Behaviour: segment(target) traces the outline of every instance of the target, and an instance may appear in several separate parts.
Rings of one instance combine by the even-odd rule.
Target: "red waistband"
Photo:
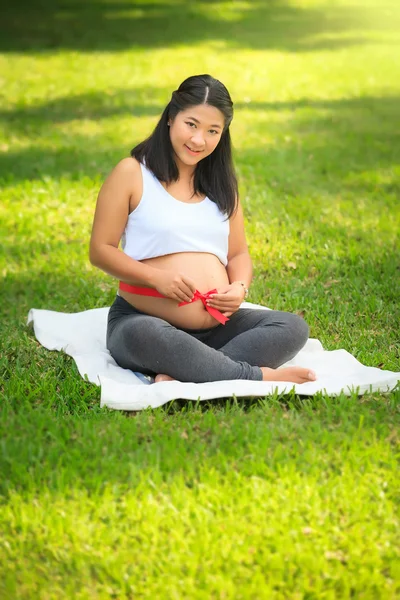
[[[217,293],[216,288],[203,294],[197,290],[195,291],[193,299],[191,301],[179,303],[179,307],[186,305],[198,300],[201,300],[207,312],[221,324],[225,324],[229,319],[218,310],[207,305],[206,301],[212,293]],[[119,289],[135,294],[160,298],[166,298],[166,297],[153,288],[141,287],[134,286],[123,282],[119,282]]]

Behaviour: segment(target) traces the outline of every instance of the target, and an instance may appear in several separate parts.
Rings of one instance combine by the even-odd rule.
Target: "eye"
[[[208,130],[214,134],[217,134],[219,132],[216,130]]]
[[[192,126],[196,127],[195,123],[191,122],[186,122],[186,124],[190,125],[188,126],[194,125]]]

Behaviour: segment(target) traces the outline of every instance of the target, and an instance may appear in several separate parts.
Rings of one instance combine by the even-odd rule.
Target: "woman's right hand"
[[[171,271],[160,270],[155,279],[154,284],[155,289],[166,297],[181,302],[189,302],[192,300],[196,287],[193,280],[182,273],[178,273]]]

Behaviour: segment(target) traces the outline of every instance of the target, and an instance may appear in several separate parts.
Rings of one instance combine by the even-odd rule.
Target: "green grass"
[[[399,495],[399,389],[387,394],[329,398],[323,395],[301,400],[294,395],[197,403],[178,401],[133,416],[99,408],[100,389],[82,380],[71,358],[42,349],[24,323],[31,307],[71,312],[111,305],[116,283],[88,263],[88,244],[97,191],[109,170],[152,130],[172,91],[187,75],[208,72],[225,82],[236,104],[232,132],[249,244],[256,271],[250,301],[304,314],[312,333],[328,349],[345,348],[365,364],[400,372],[399,352],[400,242],[400,10],[396,2],[302,0],[261,2],[105,1],[44,0],[14,3],[0,18],[0,144],[1,201],[0,309],[0,599],[132,599],[247,600],[391,599],[400,598]]]

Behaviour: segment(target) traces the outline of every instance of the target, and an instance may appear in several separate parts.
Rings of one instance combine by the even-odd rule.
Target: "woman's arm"
[[[230,230],[228,244],[228,263],[226,267],[230,284],[211,296],[207,303],[211,306],[221,311],[224,315],[228,317],[238,310],[246,295],[246,290],[249,286],[252,278],[252,262],[249,254],[245,236],[243,212],[239,202],[237,210],[230,219]]]
[[[133,187],[139,183],[141,175],[139,162],[131,158],[126,158],[119,162],[107,178],[99,193],[94,218],[90,243],[89,258],[91,263],[119,280],[127,282],[142,282],[146,285],[152,286],[157,270],[150,266],[140,263],[119,250],[118,246],[128,218],[131,193]]]
[[[230,229],[228,245],[228,258],[227,271],[230,283],[238,282],[242,282],[247,289],[250,285],[253,271],[251,258],[249,254],[248,248],[245,235],[243,211],[239,201],[237,210],[230,219]]]

